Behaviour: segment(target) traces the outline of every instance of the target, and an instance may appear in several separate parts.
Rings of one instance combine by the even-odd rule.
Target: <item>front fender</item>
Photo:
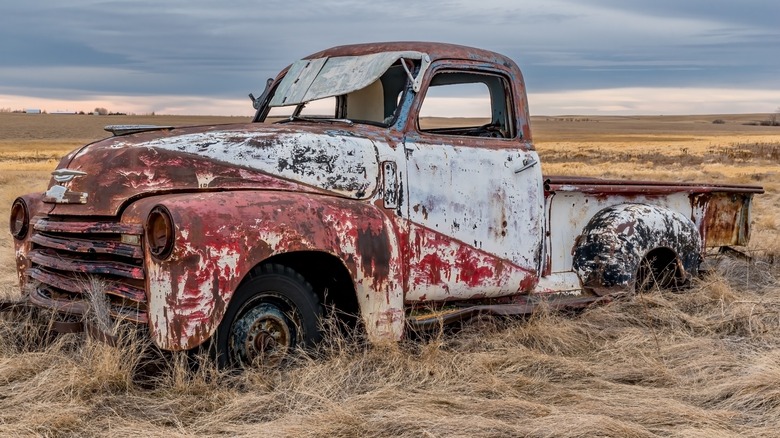
[[[379,209],[368,203],[335,197],[308,194],[253,191],[232,191],[158,196],[135,202],[123,216],[123,220],[133,221],[146,216],[155,205],[162,205],[172,214],[175,231],[175,243],[171,255],[165,260],[157,260],[145,250],[145,260],[151,337],[159,347],[168,350],[186,350],[201,344],[213,334],[220,322],[234,292],[244,278],[255,266],[274,255],[299,251],[317,251],[329,253],[339,258],[351,273],[366,328],[371,339],[400,338],[404,323],[402,282],[398,247],[392,227]]]
[[[678,212],[662,207],[646,204],[631,203],[617,205],[603,209],[590,220],[577,240],[573,249],[573,266],[586,287],[596,291],[605,291],[632,288],[642,259],[652,250],[658,248],[667,248],[674,251],[683,269],[682,274],[686,277],[696,273],[700,260],[702,241],[697,227],[689,218]]]

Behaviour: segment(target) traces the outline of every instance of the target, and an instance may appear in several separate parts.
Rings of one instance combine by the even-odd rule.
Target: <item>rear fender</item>
[[[702,244],[701,237],[695,224],[681,213],[662,207],[646,204],[631,203],[617,205],[603,209],[590,220],[575,243],[573,250],[573,267],[583,282],[584,286],[600,294],[617,290],[634,289],[638,268],[643,258],[651,251],[658,248],[668,248],[676,254],[680,274],[686,280],[697,273],[701,258]]]
[[[150,327],[152,338],[159,347],[169,350],[186,350],[201,344],[213,334],[225,313],[234,292],[248,273],[256,266],[273,255],[301,251],[317,251],[332,254],[340,259],[352,276],[362,317],[370,339],[400,339],[404,323],[402,281],[398,249],[392,227],[380,210],[370,204],[334,197],[297,193],[234,191],[160,196],[135,202],[123,216],[123,221],[135,222],[146,215],[157,205],[163,205],[172,214],[175,231],[175,245],[168,259],[158,260],[145,251]]]

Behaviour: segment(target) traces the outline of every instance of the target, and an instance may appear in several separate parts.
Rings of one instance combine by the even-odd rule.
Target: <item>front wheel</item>
[[[288,267],[276,264],[262,265],[251,273],[249,278],[241,284],[234,295],[217,331],[216,338],[216,347],[218,363],[222,366],[244,366],[258,364],[276,366],[298,348],[311,347],[321,339],[320,322],[322,311],[318,298],[311,286],[300,274]]]

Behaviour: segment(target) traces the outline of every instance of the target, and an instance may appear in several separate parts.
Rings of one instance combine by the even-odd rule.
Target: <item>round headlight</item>
[[[156,258],[162,260],[166,259],[171,254],[173,247],[175,238],[174,233],[173,221],[169,211],[164,207],[158,205],[152,209],[147,219],[146,236],[149,252]]]
[[[25,237],[27,233],[29,225],[29,211],[26,204],[23,199],[17,197],[12,206],[10,218],[10,231],[13,237],[17,239],[21,239]]]

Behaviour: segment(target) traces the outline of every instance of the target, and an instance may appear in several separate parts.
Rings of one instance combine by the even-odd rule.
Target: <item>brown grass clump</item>
[[[26,317],[0,314],[0,436],[259,436],[431,436],[631,437],[674,436],[695,437],[776,436],[780,423],[780,241],[776,213],[780,207],[780,165],[764,147],[745,147],[752,155],[730,160],[729,145],[780,144],[780,139],[754,141],[753,133],[713,132],[709,129],[740,129],[728,116],[717,116],[727,123],[712,125],[710,115],[686,131],[684,119],[631,120],[619,131],[620,120],[598,118],[544,121],[537,136],[546,172],[572,170],[579,174],[680,179],[761,182],[769,192],[755,199],[752,263],[732,257],[711,257],[708,266],[711,272],[682,292],[655,291],[637,296],[629,296],[577,313],[556,313],[543,308],[526,319],[487,319],[395,344],[371,346],[335,330],[317,352],[295,358],[288,368],[253,369],[241,374],[217,370],[208,357],[155,352],[142,333],[135,333],[126,326],[106,327],[121,336],[118,349],[73,334],[50,339],[39,329],[51,318],[42,311]],[[44,189],[51,167],[40,166],[47,160],[35,162],[35,170],[16,169],[0,173],[0,201],[7,206],[19,193]],[[19,297],[10,237],[0,236],[0,293],[7,297]],[[670,130],[661,142],[652,142],[654,122]],[[687,162],[679,156],[684,146],[694,158]],[[632,135],[643,137],[634,143],[619,143]],[[583,137],[590,145],[575,144],[573,137]],[[652,155],[642,148],[658,148]],[[98,293],[101,284],[89,284]]]

